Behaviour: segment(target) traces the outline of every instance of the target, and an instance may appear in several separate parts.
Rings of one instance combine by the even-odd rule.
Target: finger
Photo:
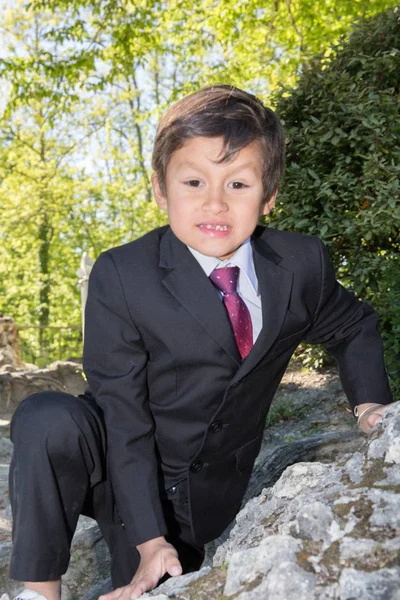
[[[118,600],[120,597],[124,588],[118,588],[107,594],[103,595],[100,596],[98,600]]]
[[[362,431],[367,434],[371,434],[374,427],[382,422],[383,418],[381,414],[382,410],[383,409],[377,408],[375,410],[370,412],[366,414],[360,419],[359,426]]]
[[[371,428],[380,423],[382,423],[383,419],[383,418],[380,411],[378,412],[372,412],[367,418],[367,422],[368,424]]]
[[[156,584],[152,585],[148,582],[144,580],[141,580],[141,581],[134,585],[135,586],[130,586],[131,589],[129,597],[129,600],[137,600],[143,594],[147,591],[149,591],[154,588]]]
[[[178,576],[182,574],[182,567],[180,562],[177,558],[173,558],[166,561],[166,570],[170,576]]]
[[[159,577],[154,574],[144,572],[138,579],[136,576],[129,587],[130,591],[129,600],[135,600],[141,596],[142,594],[155,588],[158,583],[159,579],[162,575]]]

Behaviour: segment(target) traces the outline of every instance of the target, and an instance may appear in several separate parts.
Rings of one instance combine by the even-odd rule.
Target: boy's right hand
[[[167,573],[172,576],[177,576],[182,574],[182,567],[176,549],[166,541],[164,537],[159,537],[137,546],[141,559],[138,569],[130,584],[126,586],[119,588],[108,594],[100,596],[99,600],[136,600],[144,593],[151,590],[156,587],[160,579]]]

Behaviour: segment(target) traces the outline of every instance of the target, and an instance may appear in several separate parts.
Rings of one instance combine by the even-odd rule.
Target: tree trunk
[[[39,299],[39,324],[41,328],[39,331],[39,343],[41,351],[43,349],[46,337],[46,333],[43,327],[47,327],[49,325],[50,303],[50,292],[51,286],[49,269],[50,249],[52,233],[52,229],[49,223],[48,217],[44,213],[39,229],[39,241],[40,239],[39,254],[40,282]]]

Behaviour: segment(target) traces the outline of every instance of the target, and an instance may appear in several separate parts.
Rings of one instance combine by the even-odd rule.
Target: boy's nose
[[[204,202],[203,209],[213,214],[218,214],[227,210],[228,206],[222,193],[217,193],[209,195],[206,201]]]

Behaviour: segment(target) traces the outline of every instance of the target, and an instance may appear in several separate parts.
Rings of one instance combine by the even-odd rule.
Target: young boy
[[[24,580],[26,589],[18,598],[60,600],[60,578],[68,566],[70,543],[80,512],[96,518],[111,550],[114,591],[102,600],[132,600],[154,587],[165,574],[173,576],[200,567],[204,543],[220,535],[238,511],[261,443],[266,414],[291,356],[300,342],[322,343],[338,361],[343,387],[365,433],[380,419],[384,406],[392,401],[385,372],[375,312],[338,285],[324,245],[316,238],[257,226],[259,214],[268,214],[274,205],[284,165],[284,135],[276,115],[253,96],[236,88],[222,85],[204,89],[178,102],[163,116],[155,139],[153,187],[158,207],[168,212],[169,226],[154,230],[138,240],[101,254],[91,274],[86,312],[84,367],[91,392],[79,398],[55,392],[37,394],[24,401],[15,414],[12,430],[15,451],[10,480],[14,519],[14,550],[10,576]]]

